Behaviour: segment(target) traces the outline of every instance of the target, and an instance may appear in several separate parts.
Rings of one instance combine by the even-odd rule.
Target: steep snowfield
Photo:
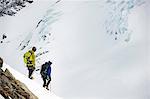
[[[48,41],[50,41],[51,42],[53,38],[48,38],[44,41],[42,37],[42,36],[47,35],[45,36],[49,35],[49,27],[52,23],[56,21],[57,17],[57,11],[55,11],[55,7],[54,5],[56,1],[56,0],[49,1],[47,0],[35,0],[35,2],[29,6],[26,7],[20,11],[16,15],[11,17],[9,16],[1,17],[0,20],[0,40],[2,40],[2,35],[4,34],[8,37],[2,42],[4,43],[0,43],[0,57],[3,57],[4,61],[9,64],[11,64],[12,70],[14,74],[14,70],[21,72],[16,74],[20,77],[15,77],[19,79],[22,78],[21,80],[24,80],[25,84],[30,86],[32,92],[33,90],[37,96],[41,99],[52,98],[57,99],[57,97],[52,93],[48,93],[48,92],[41,88],[43,82],[39,73],[39,71],[34,73],[34,81],[28,81],[27,76],[27,69],[24,63],[23,62],[23,54],[33,46],[33,45],[37,47],[39,49],[36,53],[38,56],[37,68],[40,68],[41,64],[42,64],[46,61],[49,60],[53,61],[48,57],[53,57],[50,55],[46,56],[44,55],[40,56],[41,53],[44,53],[48,51],[52,48]],[[30,40],[29,46],[25,49],[21,51],[21,47],[25,45],[28,40]],[[37,25],[40,20],[44,20],[39,25],[37,29]],[[51,88],[52,92],[54,92],[53,90],[53,86]],[[21,42],[22,44],[20,48],[20,46]],[[51,84],[53,85],[53,84],[53,80]]]
[[[52,92],[45,90],[47,89],[42,88],[42,85],[39,85],[36,81],[32,80],[31,80],[26,76],[18,72],[9,66],[10,65],[4,64],[3,68],[1,69],[5,70],[6,68],[12,73],[15,78],[23,83],[28,87],[30,91],[34,93],[39,99],[63,99],[57,96]],[[1,96],[0,98],[1,99]]]
[[[149,85],[147,81],[149,79],[147,78],[148,60],[149,60],[148,55],[149,52],[147,48],[148,46],[148,39],[147,22],[148,18],[146,13],[146,5],[142,5],[131,10],[131,11],[128,15],[128,24],[130,29],[132,29],[131,37],[129,42],[124,41],[124,38],[120,37],[117,41],[112,36],[104,32],[104,22],[108,16],[105,16],[108,10],[104,10],[105,6],[101,1],[94,2],[90,1],[85,3],[81,2],[66,2],[62,7],[64,14],[60,21],[56,22],[56,23],[53,27],[53,32],[55,32],[55,37],[56,63],[57,69],[61,72],[54,75],[62,77],[56,81],[62,82],[54,87],[62,96],[68,99],[148,99],[148,93],[147,89]],[[60,87],[64,91],[58,90]],[[71,94],[66,94],[69,92]]]
[[[57,5],[56,9],[64,14],[59,19],[59,20],[50,25],[50,27],[44,30],[44,34],[48,29],[51,34],[50,39],[48,45],[43,46],[48,43],[43,43],[43,41],[36,43],[39,52],[35,52],[37,54],[46,50],[50,51],[47,55],[39,56],[39,62],[36,67],[40,69],[40,65],[45,61],[50,60],[53,62],[52,69],[52,89],[57,95],[66,99],[134,99],[149,99],[149,89],[150,84],[148,63],[149,59],[149,44],[148,25],[147,21],[149,17],[147,16],[149,9],[149,5],[142,4],[144,5],[134,7],[127,13],[124,14],[126,15],[125,20],[129,21],[122,26],[124,27],[128,23],[128,27],[132,32],[131,34],[126,36],[122,35],[115,41],[113,36],[106,32],[105,28],[106,26],[113,30],[112,26],[120,24],[119,17],[116,17],[119,9],[113,12],[115,16],[112,17],[108,15],[108,10],[105,9],[108,7],[111,12],[111,10],[108,5],[106,6],[104,2],[102,2],[107,0],[84,0],[83,1],[75,0],[61,0],[61,2]],[[21,10],[16,16],[12,18],[8,17],[2,18],[0,20],[1,33],[5,33],[9,35],[8,40],[12,41],[9,43],[0,44],[0,56],[4,58],[4,60],[7,64],[11,64],[11,67],[23,74],[27,76],[27,69],[24,64],[22,57],[24,52],[27,51],[34,42],[38,42],[41,36],[37,35],[42,28],[45,23],[40,26],[36,29],[37,24],[43,17],[43,16],[49,7],[49,3],[45,2],[48,0],[43,0],[39,2],[41,0],[38,0],[30,6]],[[22,51],[18,47],[21,41],[25,40],[26,41],[32,38],[32,41],[29,45],[31,45]],[[40,85],[42,85],[42,81],[40,77],[39,72],[34,72],[35,81]],[[119,22],[110,25],[105,23],[106,20]],[[129,1],[143,1],[141,0],[126,0]],[[109,1],[118,1],[116,0],[108,0]],[[130,37],[126,40],[125,42],[126,37]],[[125,21],[122,19],[121,23]],[[110,7],[116,6],[115,4]],[[32,33],[34,36],[32,37]]]

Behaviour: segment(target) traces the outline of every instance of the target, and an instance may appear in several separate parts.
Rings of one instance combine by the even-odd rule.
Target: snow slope
[[[5,99],[1,96],[0,94],[0,99]]]
[[[31,80],[26,76],[18,72],[9,66],[10,65],[4,64],[3,68],[1,69],[5,70],[6,68],[12,73],[15,78],[25,84],[32,93],[33,91],[33,95],[34,94],[40,99],[63,99],[57,96],[52,92],[48,91],[44,88],[43,89],[41,84],[40,86],[36,81],[32,80]]]
[[[124,41],[124,37],[120,37],[117,41],[113,39],[112,35],[105,33],[104,24],[103,24],[105,20],[109,20],[110,16],[105,16],[108,10],[104,10],[106,4],[101,1],[95,0],[96,1],[78,2],[64,2],[65,6],[63,4],[62,8],[65,14],[62,16],[61,20],[56,23],[53,27],[53,32],[55,32],[55,37],[56,63],[57,69],[62,74],[56,73],[56,77],[61,75],[61,79],[58,79],[61,83],[54,87],[57,89],[61,88],[64,91],[58,90],[56,91],[67,99],[149,99],[148,97],[149,91],[147,91],[149,85],[147,80],[149,79],[147,74],[148,66],[148,52],[149,40],[147,22],[148,18],[146,10],[146,5],[142,5],[138,7],[133,8],[128,15],[128,25],[130,29],[132,29],[131,37],[129,42]],[[66,94],[69,92],[71,94]]]
[[[149,50],[150,44],[148,31],[149,24],[147,20],[149,20],[149,0],[145,0],[147,3],[140,5],[133,5],[135,1],[144,1],[142,0],[124,0],[127,1],[132,1],[130,6],[124,2],[123,5],[118,5],[118,3],[110,3],[109,5],[104,1],[120,1],[118,0],[62,0],[58,5],[53,8],[54,12],[61,11],[63,14],[59,17],[55,17],[59,19],[52,24],[48,28],[44,29],[44,33],[51,33],[50,40],[49,38],[50,43],[43,43],[42,36],[37,34],[43,29],[42,25],[47,25],[44,23],[36,29],[38,22],[46,15],[45,12],[49,9],[49,5],[48,0],[42,0],[40,3],[39,0],[36,2],[24,9],[13,18],[7,17],[0,19],[1,34],[5,33],[10,37],[5,40],[13,41],[9,43],[5,43],[0,45],[0,56],[3,57],[6,63],[11,65],[14,69],[25,75],[27,74],[27,70],[23,62],[22,57],[24,52],[28,50],[31,46],[35,44],[38,46],[38,51],[37,53],[49,50],[49,53],[38,57],[39,62],[36,67],[40,69],[40,65],[45,61],[50,60],[53,62],[52,69],[52,89],[57,95],[62,97],[66,99],[149,99],[150,95],[149,63]],[[119,34],[117,40],[114,39],[114,35],[111,35],[111,33],[106,33],[106,29],[118,31],[125,27],[130,30],[124,34]],[[18,49],[20,42],[23,41],[23,45],[27,43],[29,39],[32,39],[31,44],[23,50]],[[38,84],[42,85],[39,73],[35,71],[34,76]],[[123,6],[129,9],[125,9],[124,11],[125,16],[120,16],[120,11]],[[117,10],[112,10],[114,6]],[[119,7],[118,11],[116,6],[120,6]],[[104,23],[108,20],[107,24]],[[113,21],[111,25],[111,21]]]

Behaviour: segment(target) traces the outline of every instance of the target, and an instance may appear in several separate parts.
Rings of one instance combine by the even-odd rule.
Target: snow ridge
[[[3,68],[1,69],[5,70],[6,68],[12,73],[15,78],[25,84],[29,89],[30,90],[40,99],[61,99],[61,98],[57,96],[52,92],[45,90],[47,89],[41,88],[43,87],[36,82],[37,81],[31,80],[28,78],[26,78],[28,77],[18,72],[9,66],[10,65],[4,64]]]

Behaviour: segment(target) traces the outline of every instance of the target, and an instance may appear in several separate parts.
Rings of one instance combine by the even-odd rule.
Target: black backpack
[[[42,65],[41,68],[40,74],[43,76],[47,76],[47,74],[48,64],[46,63]]]

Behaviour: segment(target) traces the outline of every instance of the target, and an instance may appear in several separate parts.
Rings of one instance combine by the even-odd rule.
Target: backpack
[[[32,52],[30,51],[29,51],[25,53],[23,57],[24,59],[24,63],[27,64],[28,64],[29,60],[30,62],[30,57],[32,56]]]
[[[42,77],[47,78],[48,75],[50,78],[51,70],[50,64],[47,63],[47,62],[41,66],[41,68],[40,75],[41,73]]]
[[[46,76],[47,74],[47,70],[48,66],[46,62],[45,64],[42,65],[41,68],[40,74],[43,76]]]

